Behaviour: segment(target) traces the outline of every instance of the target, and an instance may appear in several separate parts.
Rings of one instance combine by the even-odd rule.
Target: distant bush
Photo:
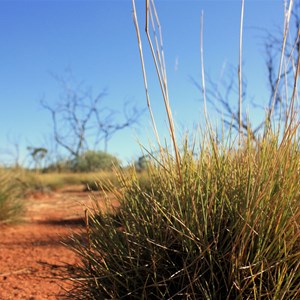
[[[77,158],[71,161],[71,166],[74,171],[81,172],[86,172],[105,171],[112,170],[114,166],[118,166],[120,165],[120,161],[114,156],[108,153],[100,151],[87,151],[81,155]]]
[[[51,164],[46,168],[44,170],[45,173],[54,172],[86,172],[107,171],[111,171],[115,165],[117,167],[121,164],[118,158],[108,153],[101,151],[94,151],[90,150],[85,152],[79,156],[75,158],[71,159],[63,159]]]
[[[71,172],[71,165],[70,160],[64,159],[60,159],[50,164],[41,171],[44,173],[58,173]]]
[[[144,156],[140,156],[134,163],[134,166],[137,172],[142,172],[146,170],[147,170],[149,163],[149,157],[142,155]]]
[[[9,223],[17,220],[18,216],[19,216],[23,209],[22,202],[20,198],[23,190],[21,185],[18,179],[19,173],[13,170],[0,169],[0,223]]]

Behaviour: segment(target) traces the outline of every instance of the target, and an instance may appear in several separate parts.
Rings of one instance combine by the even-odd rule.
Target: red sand
[[[24,200],[26,203],[27,211],[22,223],[14,225],[0,225],[0,300],[15,299],[13,300],[22,299],[30,300],[37,299],[60,299],[65,293],[65,291],[73,288],[71,282],[63,279],[68,273],[68,268],[66,264],[74,264],[79,261],[78,257],[70,250],[60,242],[67,239],[72,231],[79,232],[84,231],[83,223],[84,211],[84,206],[81,204],[90,204],[89,193],[81,192],[82,186],[70,189],[66,188],[58,192],[49,194],[36,194]]]

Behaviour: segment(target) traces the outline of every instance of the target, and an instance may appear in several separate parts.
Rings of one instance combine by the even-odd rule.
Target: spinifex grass
[[[300,190],[298,186],[300,180],[299,124],[294,113],[288,113],[284,128],[274,133],[271,121],[273,106],[267,114],[263,139],[252,139],[254,135],[246,123],[249,139],[239,129],[238,146],[224,141],[216,145],[207,115],[205,115],[207,134],[200,136],[201,144],[197,155],[188,146],[187,140],[181,152],[176,140],[174,123],[170,109],[160,26],[153,0],[146,0],[146,32],[165,104],[173,150],[162,150],[150,105],[140,32],[133,0],[133,15],[137,33],[147,99],[160,154],[149,163],[147,184],[141,186],[136,173],[119,174],[120,189],[112,191],[121,204],[116,212],[96,210],[87,219],[87,246],[75,238],[74,250],[82,257],[82,264],[74,278],[74,290],[69,293],[72,299],[265,299],[300,299]],[[153,44],[150,33],[151,25],[153,30]],[[160,38],[156,37],[156,23]],[[294,111],[293,100],[290,111]],[[286,31],[282,50],[285,46]],[[241,72],[238,79],[241,85]]]
[[[83,266],[78,270],[73,299],[286,299],[300,299],[300,191],[298,186],[300,181],[300,163],[299,142],[295,133],[280,140],[277,136],[269,134],[260,143],[254,144],[247,139],[240,148],[216,146],[213,141],[201,145],[201,150],[196,158],[186,146],[181,155],[181,180],[179,180],[176,161],[168,154],[151,164],[149,170],[149,186],[141,188],[134,172],[128,177],[120,174],[121,192],[114,192],[121,205],[116,215],[95,211],[89,221],[89,247],[84,247],[78,242],[76,250],[82,257]]]
[[[11,222],[16,221],[23,208],[22,202],[21,202],[20,198],[22,190],[20,184],[17,179],[17,175],[15,171],[2,169],[0,167],[0,223],[7,223]]]

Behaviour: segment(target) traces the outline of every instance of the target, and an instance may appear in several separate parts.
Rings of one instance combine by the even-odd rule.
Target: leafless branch
[[[60,100],[54,105],[50,104],[43,99],[41,102],[42,107],[50,113],[52,121],[55,142],[62,148],[69,153],[71,157],[77,157],[83,152],[90,149],[92,144],[94,149],[98,146],[100,142],[104,141],[104,150],[108,151],[108,142],[115,133],[128,127],[132,126],[137,123],[143,111],[134,106],[131,111],[126,109],[127,103],[124,104],[124,108],[123,117],[120,118],[120,113],[112,110],[104,104],[104,98],[108,92],[104,90],[94,96],[91,88],[82,87],[82,83],[75,88],[63,78],[55,77],[59,82],[62,88],[62,94]],[[124,122],[118,122],[117,119],[123,118]]]

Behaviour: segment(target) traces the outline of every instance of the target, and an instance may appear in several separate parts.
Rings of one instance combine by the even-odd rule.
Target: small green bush
[[[63,159],[51,164],[42,171],[45,173],[49,173],[60,172],[64,173],[69,172],[86,172],[107,171],[112,171],[113,168],[120,166],[120,162],[118,158],[113,155],[106,152],[100,151],[95,151],[89,150],[78,156],[72,159]]]
[[[181,156],[180,178],[176,164],[170,154],[160,157],[160,163],[149,164],[149,185],[145,188],[141,186],[136,174],[119,174],[121,191],[115,192],[115,197],[122,203],[116,215],[96,211],[90,218],[88,246],[75,239],[76,245],[74,250],[81,255],[83,264],[78,269],[74,279],[75,289],[69,296],[73,299],[251,299],[300,299],[300,192],[299,188],[300,176],[300,164],[299,141],[295,136],[281,140],[269,134],[264,140],[256,144],[248,140],[238,148],[217,146],[212,140],[209,145],[201,145],[201,153],[196,158],[186,147]]]
[[[11,170],[0,169],[0,223],[8,223],[16,221],[23,209],[23,205],[20,198],[22,193],[22,188],[20,183],[18,180],[18,175],[15,171]]]
[[[71,167],[73,171],[82,172],[86,172],[105,171],[112,170],[114,166],[119,166],[120,163],[118,159],[114,156],[108,153],[100,151],[96,152],[97,151],[87,151],[77,158],[71,161]]]

